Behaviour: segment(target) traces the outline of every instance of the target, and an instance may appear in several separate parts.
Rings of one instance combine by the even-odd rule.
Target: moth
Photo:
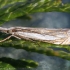
[[[35,40],[49,43],[55,44],[68,45],[70,44],[70,29],[55,29],[51,28],[53,29],[47,28],[38,28],[24,27],[14,27],[6,28],[0,27],[0,31],[6,33],[10,34],[10,36],[5,39],[0,41],[1,42],[2,42],[12,37],[13,36],[19,39],[33,40]]]

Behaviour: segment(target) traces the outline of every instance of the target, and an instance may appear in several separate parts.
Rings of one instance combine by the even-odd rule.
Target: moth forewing
[[[16,27],[12,29],[12,35],[13,33],[15,37],[16,36],[22,39],[31,40],[36,40],[50,43],[57,44],[62,44],[63,45],[70,44],[69,37],[69,33],[70,33],[69,29],[55,29],[41,28],[36,28],[22,27]]]
[[[70,30],[68,29],[56,29],[42,28],[37,28],[23,27],[11,27],[13,28],[8,28],[7,31],[8,33],[12,34],[12,36],[23,39],[30,40],[36,40],[40,41],[45,42],[56,44],[58,44],[65,45],[70,44],[70,39],[69,34],[70,36]],[[3,28],[0,30],[5,30]]]

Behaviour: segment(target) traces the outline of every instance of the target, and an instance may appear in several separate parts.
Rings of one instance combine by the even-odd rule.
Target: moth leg
[[[3,42],[11,38],[13,36],[11,35],[6,38],[0,41],[1,42]]]
[[[13,35],[12,36],[18,39],[22,39],[20,37]]]
[[[18,39],[22,39],[26,40],[31,41],[39,46],[40,46],[38,42],[35,42],[37,41],[26,37],[18,36],[20,35],[15,35],[13,34],[12,36]]]
[[[6,38],[0,41],[1,42],[3,42],[11,38],[12,36],[18,39],[22,39],[14,35],[11,35]]]

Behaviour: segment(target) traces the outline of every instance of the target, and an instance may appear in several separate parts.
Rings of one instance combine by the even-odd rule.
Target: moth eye
[[[5,33],[9,34],[9,31],[7,30],[3,32],[5,32]]]
[[[9,31],[6,32],[9,33]]]

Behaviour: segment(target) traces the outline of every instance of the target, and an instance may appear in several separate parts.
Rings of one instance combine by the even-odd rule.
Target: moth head
[[[0,32],[8,34],[12,34],[12,30],[14,29],[6,28],[0,27]]]

